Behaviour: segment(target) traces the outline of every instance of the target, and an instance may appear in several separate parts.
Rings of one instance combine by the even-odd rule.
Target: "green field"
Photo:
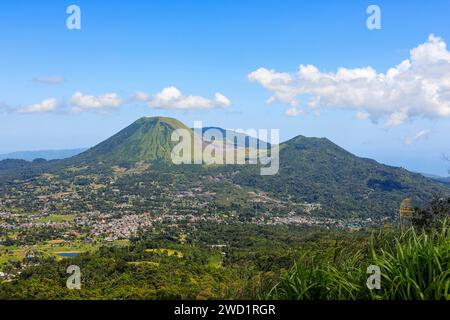
[[[75,217],[74,215],[67,215],[57,214],[53,214],[45,217],[43,217],[37,220],[38,223],[42,223],[59,222],[70,222],[74,221]]]

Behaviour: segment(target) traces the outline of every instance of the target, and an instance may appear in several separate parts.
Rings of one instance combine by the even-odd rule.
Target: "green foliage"
[[[349,233],[339,229],[332,230],[278,226],[259,226],[247,224],[223,225],[199,224],[196,232],[190,232],[187,244],[176,244],[177,234],[188,230],[164,229],[165,237],[158,236],[158,232],[143,235],[141,240],[127,247],[102,247],[98,252],[84,253],[69,260],[58,261],[46,258],[40,261],[40,265],[26,269],[16,282],[0,284],[0,299],[258,299],[345,300],[372,299],[404,300],[417,299],[450,299],[450,223],[444,222],[439,228],[418,231],[413,229],[403,232],[397,229],[386,228]],[[82,270],[82,291],[65,289],[66,269],[69,264],[79,265]],[[366,271],[369,265],[378,265],[381,270],[381,290],[369,290],[366,285],[368,275]],[[163,252],[181,252],[182,255],[161,254]]]
[[[302,256],[286,274],[282,278],[281,282],[271,289],[264,298],[270,299],[297,300],[331,300],[354,299],[360,298],[360,293],[365,290],[365,271],[362,263],[363,255],[361,250],[348,244],[344,247],[339,246],[333,249],[327,249],[329,252],[334,251],[333,255],[327,256],[326,251],[312,255],[308,253]]]
[[[373,262],[381,268],[383,288],[378,298],[387,299],[404,300],[443,299],[450,300],[450,225],[448,220],[441,222],[440,227],[427,232],[423,231],[419,232],[412,228],[405,233],[395,239],[394,244],[389,247],[378,250],[372,244],[371,249],[371,257]]]
[[[83,253],[76,257],[59,261],[48,259],[39,261],[40,265],[27,268],[16,282],[0,284],[0,299],[232,299],[254,299],[274,284],[278,274],[282,274],[295,258],[298,250],[289,250],[290,245],[300,248],[309,242],[310,235],[319,231],[300,228],[269,227],[263,226],[229,225],[205,223],[198,226],[198,231],[189,235],[188,244],[177,244],[175,240],[180,233],[188,230],[171,229],[164,228],[165,237],[161,237],[162,230],[142,235],[140,240],[127,247],[101,247],[97,252]],[[82,290],[69,290],[64,286],[68,276],[65,272],[66,268],[72,264],[80,266],[82,273]],[[226,247],[213,247],[218,244],[226,244]]]
[[[311,257],[307,254],[297,261],[292,269],[284,275],[281,281],[267,294],[266,298],[275,299],[325,300],[332,299],[346,300],[367,299],[405,300],[442,299],[450,300],[450,224],[445,220],[439,227],[429,231],[417,231],[413,228],[404,233],[397,230],[384,230],[373,236],[368,246],[368,250],[363,251],[353,246],[344,248],[342,252],[348,252],[336,260],[320,256]],[[381,290],[369,290],[366,286],[366,280],[368,276],[365,271],[369,265],[375,265],[381,268]]]
[[[423,208],[416,208],[412,219],[413,225],[419,228],[425,228],[427,229],[435,227],[441,221],[445,219],[450,219],[450,198],[446,198],[441,196],[434,196],[434,197],[430,204]]]

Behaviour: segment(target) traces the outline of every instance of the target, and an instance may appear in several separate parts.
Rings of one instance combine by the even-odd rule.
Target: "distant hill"
[[[17,159],[29,161],[33,161],[35,159],[43,159],[48,160],[63,159],[71,157],[81,153],[87,149],[85,148],[79,148],[77,149],[50,150],[30,151],[21,151],[4,154],[0,154],[0,160],[11,159]]]
[[[270,146],[270,144],[257,138],[239,132],[228,130],[218,127],[204,127],[202,131],[203,131],[204,137],[205,140],[209,140],[212,138],[208,136],[208,131],[211,129],[219,131],[222,135],[226,144],[232,145],[240,147],[248,147],[253,146],[266,145]],[[237,137],[237,139],[233,139],[232,137]]]
[[[436,179],[439,181],[441,181],[447,184],[450,184],[450,177],[445,177],[447,178],[442,178]]]
[[[435,181],[437,181],[446,184],[450,185],[450,175],[449,177],[445,177],[437,175],[424,173],[419,173],[422,175]]]
[[[441,193],[450,194],[450,188],[434,181],[419,174],[410,172],[404,169],[381,164],[373,160],[359,157],[352,154],[325,138],[311,138],[299,136],[280,144],[280,169],[278,175],[270,176],[260,176],[255,169],[249,166],[239,174],[234,176],[234,181],[240,185],[256,187],[286,200],[297,202],[321,203],[327,214],[350,217],[361,216],[369,217],[377,215],[394,215],[398,210],[401,201],[407,197],[413,197],[415,205],[419,206],[428,202],[434,194]]]

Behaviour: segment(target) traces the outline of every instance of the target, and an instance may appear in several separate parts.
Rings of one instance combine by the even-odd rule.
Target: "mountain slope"
[[[343,149],[325,138],[310,138],[299,136],[280,144],[280,168],[278,174],[271,176],[260,176],[260,167],[253,165],[218,165],[210,166],[188,165],[178,166],[172,165],[171,152],[176,142],[170,141],[173,130],[181,128],[192,131],[182,123],[172,118],[145,118],[140,119],[103,142],[79,155],[68,159],[42,163],[0,162],[0,179],[14,181],[18,177],[29,178],[48,171],[64,176],[68,179],[77,179],[77,172],[67,171],[68,167],[84,163],[89,165],[87,170],[101,176],[111,174],[113,165],[132,164],[142,161],[155,163],[145,172],[140,172],[139,181],[143,181],[151,176],[165,175],[165,178],[177,176],[177,181],[191,181],[193,185],[183,185],[187,188],[200,185],[205,190],[227,194],[226,198],[232,204],[242,200],[248,208],[254,205],[252,198],[246,191],[267,192],[271,198],[280,200],[286,204],[320,204],[322,209],[319,213],[329,216],[351,218],[396,216],[401,202],[408,197],[412,197],[415,205],[420,206],[430,201],[433,195],[438,193],[450,195],[450,186],[404,169],[384,165],[372,160],[358,157]],[[238,198],[230,197],[234,193]],[[175,193],[177,184],[174,182]]]
[[[191,130],[178,120],[170,118],[160,117],[145,117],[138,120],[129,126],[108,139],[72,159],[72,161],[88,161],[114,163],[128,163],[142,161],[153,161],[157,160],[170,161],[170,156],[173,146],[177,143],[171,141],[171,134],[176,129],[182,129]]]
[[[310,138],[298,136],[280,145],[280,169],[278,175],[270,176],[260,176],[255,169],[247,168],[234,178],[235,182],[245,186],[252,186],[271,193],[280,198],[296,202],[320,203],[327,214],[350,217],[362,216],[369,217],[377,215],[392,216],[396,214],[402,200],[407,197],[413,197],[416,205],[421,205],[429,201],[434,193],[450,193],[450,188],[422,176],[403,169],[380,164],[373,160],[355,156],[325,138]]]
[[[450,188],[443,184],[404,169],[384,165],[370,159],[357,157],[325,138],[312,138],[298,136],[280,145],[280,169],[278,174],[273,176],[261,176],[258,167],[253,165],[206,167],[195,166],[195,170],[206,170],[212,175],[223,173],[235,184],[271,193],[274,198],[297,203],[317,203],[321,205],[323,213],[330,216],[353,217],[396,216],[401,200],[411,196],[417,206],[423,205],[431,199],[433,195],[439,193],[450,194]],[[111,164],[130,163],[141,161],[155,161],[162,160],[167,167],[171,164],[170,154],[175,143],[170,140],[172,131],[179,128],[190,129],[177,120],[169,118],[141,118],[115,135],[89,150],[71,159],[75,161],[102,162]],[[182,172],[190,166],[178,168]]]

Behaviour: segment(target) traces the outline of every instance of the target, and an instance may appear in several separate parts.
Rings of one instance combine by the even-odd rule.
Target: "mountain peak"
[[[350,153],[327,138],[321,137],[308,137],[301,135],[299,135],[281,144],[282,148],[293,147],[299,149],[326,149],[333,150],[337,152],[345,152],[346,154]]]
[[[144,124],[148,123],[157,124],[166,124],[175,128],[187,128],[182,122],[174,118],[169,117],[155,116],[154,117],[148,116],[144,116],[135,121],[134,123],[139,124]]]
[[[179,129],[191,130],[181,122],[173,118],[165,117],[142,117],[127,127],[111,137],[76,157],[72,160],[95,162],[100,161],[114,163],[128,163],[141,161],[170,160],[171,151],[176,143],[171,141],[171,135],[174,130]]]

